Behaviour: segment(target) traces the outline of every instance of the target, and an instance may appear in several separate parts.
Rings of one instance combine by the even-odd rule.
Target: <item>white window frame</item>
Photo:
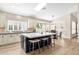
[[[27,30],[28,27],[28,22],[27,21],[15,21],[15,20],[8,20],[8,24],[7,24],[7,31],[12,32],[12,31],[24,31]],[[23,24],[22,26],[24,25],[25,28],[23,30],[19,30],[19,26],[20,26],[20,24]],[[9,25],[12,25],[13,28],[13,30],[9,30]],[[17,30],[14,29],[14,25],[16,25],[17,26]],[[23,23],[24,23],[24,24]],[[25,25],[24,25],[25,24]],[[26,27],[25,26],[26,26]]]

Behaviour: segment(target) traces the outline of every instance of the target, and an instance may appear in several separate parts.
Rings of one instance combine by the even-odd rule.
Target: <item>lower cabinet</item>
[[[2,42],[2,36],[0,34],[0,45],[4,44]]]
[[[16,34],[9,34],[11,35],[7,34],[9,35],[0,35],[0,45],[10,44],[11,43],[20,42],[20,36]]]

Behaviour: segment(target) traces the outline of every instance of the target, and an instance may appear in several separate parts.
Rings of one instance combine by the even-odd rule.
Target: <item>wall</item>
[[[63,36],[62,34],[63,38],[70,38],[70,14],[66,14],[68,15],[65,15],[59,18],[53,20],[51,24],[53,24],[53,22],[56,26],[56,30],[59,31],[61,30],[61,27],[63,27],[62,32],[63,32]]]
[[[37,28],[37,24],[40,23],[42,23],[42,25],[45,25],[50,23],[48,21],[40,20],[42,19],[38,20],[40,19],[28,18],[29,23],[28,21],[29,24],[28,27],[35,28],[37,32],[40,31],[38,32],[43,31],[49,31],[49,27],[46,27],[46,26],[41,29],[38,30]]]
[[[79,4],[78,6],[78,10],[77,8],[78,16],[78,23],[77,27],[78,35],[78,40],[79,38]]]
[[[18,15],[5,12],[0,11],[0,32],[6,32],[7,30],[7,21],[9,20],[22,21],[27,21],[28,23],[28,28],[36,28],[36,24],[39,22],[47,22],[48,24],[48,21],[45,21],[41,19],[40,20],[38,19],[25,16]]]
[[[68,14],[56,19],[54,19],[52,23],[55,23],[57,31],[60,31],[62,26],[63,26],[63,37],[66,38],[72,38],[73,36],[77,36],[77,31],[76,33],[76,34],[72,34],[72,21],[75,21],[76,23],[76,27],[77,27],[77,23],[78,21],[76,16],[75,16],[71,13],[69,14]],[[75,29],[77,30],[77,28]]]
[[[3,29],[0,29],[0,32],[6,32],[7,30],[7,26],[8,20],[12,20],[19,21],[27,21],[27,17],[22,16],[14,14],[12,14],[5,12],[0,11],[0,27],[3,27]]]
[[[71,12],[70,17],[70,34],[72,38],[75,37],[77,37],[77,24],[78,21],[76,16],[74,16]],[[72,21],[75,22],[76,26],[76,30],[75,28],[76,32],[76,33],[72,34],[72,29],[73,25],[72,27]]]

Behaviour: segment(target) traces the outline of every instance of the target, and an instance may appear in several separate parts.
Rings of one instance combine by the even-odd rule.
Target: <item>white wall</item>
[[[72,15],[72,13],[65,15],[61,17],[53,20],[53,22],[52,23],[56,24],[56,29],[57,29],[57,31],[60,31],[61,30],[61,26],[63,26],[63,36],[64,38],[70,38],[74,36],[72,35],[72,21],[75,21],[76,23],[79,22],[77,21],[77,17],[74,16],[74,15]],[[79,27],[79,26],[78,26]],[[79,30],[79,29],[78,30]],[[79,31],[78,31],[79,32]]]
[[[61,30],[61,27],[63,27],[62,32],[63,32],[63,36],[62,34],[63,38],[70,38],[70,15],[68,14],[66,15],[65,15],[57,19],[54,19],[52,23],[55,23],[56,25],[56,30],[59,31]]]
[[[75,15],[71,13],[70,16],[70,21],[71,19],[70,25],[70,29],[71,37],[76,37],[77,35],[77,22],[78,24],[77,16],[75,16]],[[72,32],[73,25],[72,27],[72,22],[75,22],[75,31],[76,31],[73,35]]]
[[[77,27],[78,35],[78,40],[79,38],[79,4],[78,6],[78,10],[77,8],[78,16],[78,23]]]
[[[19,15],[9,13],[0,11],[0,27],[4,27],[6,28],[1,30],[6,30],[4,32],[8,31],[5,29],[7,28],[7,24],[8,20],[23,21],[28,22],[28,28],[36,28],[36,25],[38,22],[43,23],[48,23],[48,21],[40,20],[35,18],[27,17]]]

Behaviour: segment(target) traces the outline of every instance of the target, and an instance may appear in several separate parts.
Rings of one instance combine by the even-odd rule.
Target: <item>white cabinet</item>
[[[20,41],[20,37],[16,34],[9,34],[5,35],[2,35],[4,36],[0,35],[0,45],[3,45],[12,43],[19,42]]]
[[[13,34],[12,36],[12,40],[11,38],[12,42],[19,42],[18,36],[19,38],[18,34]]]
[[[10,36],[9,34],[8,41],[7,39],[8,43],[12,43],[19,42],[18,36],[19,37],[17,34],[11,34]]]
[[[3,35],[2,40],[2,44],[7,44],[7,35]]]
[[[0,34],[0,45],[2,45],[2,36]]]
[[[6,44],[7,42],[7,37],[4,35],[5,36],[1,35],[0,36],[0,45]]]
[[[13,36],[11,34],[7,36],[7,41],[8,45],[10,43],[14,43],[12,42],[13,40]]]

